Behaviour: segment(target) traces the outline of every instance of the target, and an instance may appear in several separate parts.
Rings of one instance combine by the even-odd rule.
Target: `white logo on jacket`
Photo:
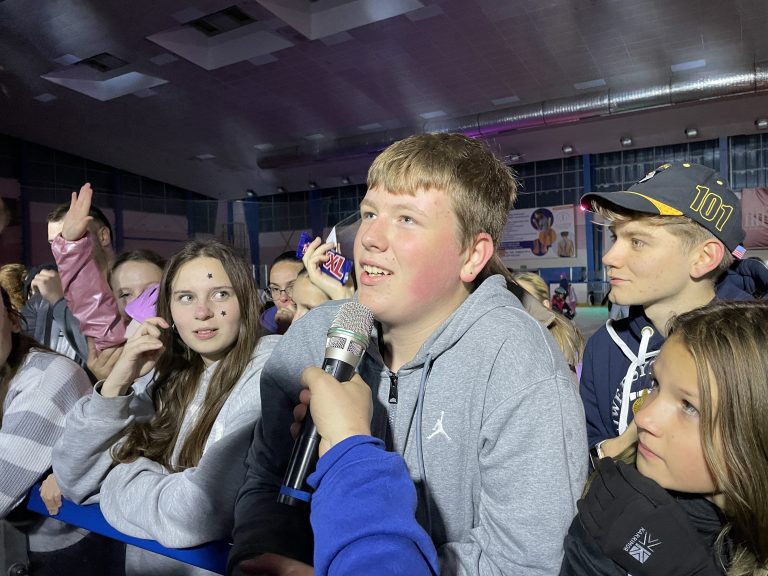
[[[444,431],[443,425],[444,411],[441,411],[441,415],[439,419],[438,419],[433,427],[432,432],[427,438],[428,440],[441,433],[446,439],[451,440],[450,436]]]

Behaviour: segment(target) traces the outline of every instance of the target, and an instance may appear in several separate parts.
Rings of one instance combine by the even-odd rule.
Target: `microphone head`
[[[373,313],[365,306],[355,301],[350,301],[342,304],[330,327],[351,331],[369,338],[372,331],[374,319]]]
[[[374,321],[373,313],[365,306],[357,302],[352,301],[342,304],[328,331],[326,349],[345,350],[360,359],[369,343]]]

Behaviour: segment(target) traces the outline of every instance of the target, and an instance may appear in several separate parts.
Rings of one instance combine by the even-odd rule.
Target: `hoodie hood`
[[[423,366],[428,355],[434,361],[442,354],[448,350],[465,335],[467,331],[486,315],[499,308],[512,307],[525,312],[525,308],[518,298],[507,289],[505,279],[500,275],[495,275],[486,279],[432,334],[424,343],[414,358],[403,366],[402,371]]]

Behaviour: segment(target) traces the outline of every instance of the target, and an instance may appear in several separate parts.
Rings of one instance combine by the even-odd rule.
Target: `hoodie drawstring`
[[[431,508],[430,504],[429,489],[427,482],[423,452],[422,422],[423,408],[423,403],[427,380],[430,374],[432,366],[432,357],[428,354],[425,360],[423,369],[421,375],[417,400],[416,413],[417,456],[419,463],[419,471],[422,482],[422,487],[427,518],[427,533],[431,535],[432,529]]]
[[[654,335],[654,329],[650,326],[643,327],[641,331],[641,340],[637,355],[635,355],[627,345],[618,335],[612,326],[613,320],[607,320],[606,325],[608,333],[624,354],[630,361],[630,365],[622,381],[622,393],[620,413],[618,425],[618,433],[622,434],[628,426],[628,417],[631,389],[637,367],[644,365],[647,360],[657,355],[659,351],[647,352],[651,337]]]

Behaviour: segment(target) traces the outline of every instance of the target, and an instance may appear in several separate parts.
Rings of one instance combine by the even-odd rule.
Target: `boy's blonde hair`
[[[708,230],[687,216],[669,216],[651,215],[626,209],[613,205],[608,206],[592,200],[592,210],[613,225],[622,224],[632,221],[638,221],[653,226],[663,227],[669,232],[680,240],[684,250],[689,252],[706,240],[714,239],[723,244]],[[724,249],[723,258],[716,268],[704,276],[714,283],[730,266],[734,260],[728,249],[723,245]]]
[[[393,194],[415,195],[417,191],[434,189],[446,192],[459,225],[458,237],[462,251],[470,246],[478,233],[487,232],[492,238],[495,247],[498,243],[510,209],[516,197],[517,182],[512,169],[496,158],[490,150],[480,142],[460,134],[417,134],[395,143],[384,150],[373,162],[368,173],[368,189],[379,187]]]

